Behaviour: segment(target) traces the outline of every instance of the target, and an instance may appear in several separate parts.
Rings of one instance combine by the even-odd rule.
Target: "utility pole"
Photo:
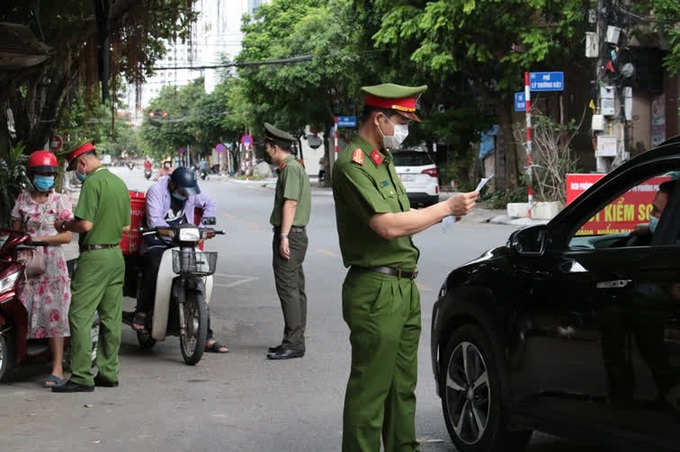
[[[595,66],[595,70],[594,89],[597,94],[596,112],[600,117],[602,114],[602,98],[600,95],[603,78],[608,57],[607,52],[607,47],[605,42],[607,6],[607,0],[597,0],[597,5],[595,14],[596,18],[596,38],[598,53],[597,62]],[[609,157],[599,156],[599,145],[597,144],[600,136],[605,133],[601,130],[599,134],[595,136],[596,171],[599,173],[604,173],[608,171],[609,163]],[[596,130],[595,125],[592,129]]]

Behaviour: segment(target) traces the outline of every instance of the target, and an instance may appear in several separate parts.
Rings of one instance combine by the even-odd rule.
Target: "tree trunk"
[[[517,146],[513,138],[512,129],[512,120],[511,107],[506,102],[498,105],[500,127],[501,133],[499,137],[498,152],[497,157],[504,158],[505,166],[505,173],[500,175],[499,185],[509,190],[515,190],[519,185],[519,168]],[[497,166],[503,162],[497,162]]]

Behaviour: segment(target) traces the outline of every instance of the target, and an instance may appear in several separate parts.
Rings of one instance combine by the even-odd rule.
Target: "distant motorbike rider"
[[[165,160],[167,161],[164,161],[162,166],[159,170],[158,174],[154,179],[155,182],[163,177],[170,175],[173,172],[172,163],[170,160]]]
[[[216,203],[212,198],[201,192],[193,171],[185,167],[179,167],[173,171],[170,176],[166,176],[150,187],[146,194],[146,226],[150,228],[166,226],[175,227],[184,223],[194,223],[194,212],[196,208],[203,209],[203,217],[214,217],[216,213]],[[166,249],[170,246],[169,242],[152,235],[146,235],[144,241],[143,252],[144,256],[143,287],[140,299],[138,300],[133,325],[134,330],[141,330],[145,328],[146,315],[152,311],[154,304],[157,278],[162,256]],[[212,331],[210,327],[210,317],[208,317],[208,329],[206,350],[219,353],[227,353],[228,349],[214,340]]]

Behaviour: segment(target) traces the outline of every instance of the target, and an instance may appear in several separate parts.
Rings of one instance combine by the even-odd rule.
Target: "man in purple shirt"
[[[150,187],[146,194],[146,226],[150,228],[169,226],[173,227],[185,223],[194,223],[194,213],[196,208],[201,209],[204,217],[216,217],[216,203],[211,197],[201,192],[193,171],[185,167],[181,167],[174,170],[171,175],[163,177],[156,183]],[[141,330],[145,328],[147,322],[146,315],[153,308],[158,272],[163,253],[169,246],[167,242],[153,235],[147,235],[144,240],[142,251],[144,255],[144,266],[143,275],[144,285],[141,296],[138,302],[133,324],[134,330]],[[209,317],[206,350],[211,352],[222,353],[227,353],[229,349],[214,339]]]

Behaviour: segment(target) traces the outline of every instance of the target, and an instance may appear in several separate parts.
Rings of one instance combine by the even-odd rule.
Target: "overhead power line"
[[[195,70],[216,69],[234,67],[245,67],[252,66],[271,65],[295,63],[299,62],[310,61],[313,59],[313,55],[302,55],[302,56],[280,59],[259,61],[255,62],[240,62],[224,63],[213,65],[189,66],[181,66],[159,67],[154,68],[155,71],[166,70]]]

